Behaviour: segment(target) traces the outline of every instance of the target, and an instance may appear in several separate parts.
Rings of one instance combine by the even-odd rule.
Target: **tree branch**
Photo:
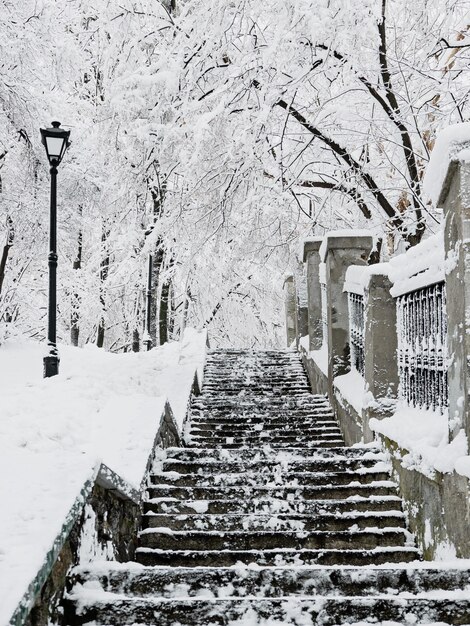
[[[285,110],[303,127],[315,137],[330,148],[334,154],[347,164],[349,168],[357,174],[367,188],[373,195],[384,212],[392,221],[397,228],[401,228],[403,224],[401,218],[380,189],[375,181],[369,173],[364,171],[363,167],[354,158],[349,152],[334,140],[327,136],[321,131],[310,123],[299,111],[290,105],[284,99],[279,99],[274,103]],[[257,88],[262,87],[257,80],[253,80],[253,85]]]

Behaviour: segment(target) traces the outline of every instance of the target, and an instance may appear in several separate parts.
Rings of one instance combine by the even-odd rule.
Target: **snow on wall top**
[[[350,238],[359,237],[374,237],[372,233],[368,230],[364,229],[346,229],[342,230],[338,230],[330,231],[324,235],[322,243],[319,250],[320,257],[322,261],[325,261],[326,254],[328,247],[328,240],[334,238],[346,237]]]
[[[445,259],[444,240],[443,229],[410,249],[405,253],[392,258],[389,263],[389,277],[393,285],[391,289],[391,295],[395,297],[444,280],[446,272],[450,269]]]
[[[432,202],[434,206],[438,205],[440,194],[443,186],[450,162],[454,160],[458,160],[470,162],[470,122],[466,122],[449,126],[440,132],[437,137],[423,181],[423,194]]]
[[[389,277],[389,263],[380,263],[367,266],[352,265],[348,268],[346,273],[343,292],[355,293],[362,296],[367,288],[368,288],[371,277],[377,275]]]

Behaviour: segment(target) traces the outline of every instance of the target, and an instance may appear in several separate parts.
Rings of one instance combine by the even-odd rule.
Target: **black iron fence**
[[[349,320],[350,340],[350,357],[351,367],[356,369],[362,375],[364,375],[365,354],[364,333],[365,316],[364,315],[364,299],[362,295],[352,293],[348,293]]]
[[[438,410],[442,413],[448,405],[446,291],[444,281],[397,297],[398,360],[401,397],[411,406],[419,408]]]

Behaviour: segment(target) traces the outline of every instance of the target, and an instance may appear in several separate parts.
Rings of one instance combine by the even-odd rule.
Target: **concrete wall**
[[[448,352],[451,357],[448,370],[449,396],[450,437],[453,438],[463,427],[468,438],[470,438],[470,405],[469,401],[470,359],[470,188],[470,164],[458,161],[450,164],[439,202],[444,209],[445,225],[445,253],[450,262],[446,277],[448,336]],[[458,297],[452,296],[458,293]]]
[[[391,454],[394,474],[399,486],[400,494],[403,498],[410,529],[414,534],[426,560],[451,560],[453,556],[470,559],[470,481],[454,472],[443,474],[436,471],[433,476],[428,476],[418,471],[403,467],[403,458],[410,453],[406,450],[400,449],[396,443],[384,437],[383,444]]]

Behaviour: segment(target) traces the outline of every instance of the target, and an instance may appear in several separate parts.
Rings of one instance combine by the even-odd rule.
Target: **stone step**
[[[262,475],[266,473],[293,472],[311,473],[316,472],[330,472],[335,471],[344,472],[348,471],[352,472],[357,471],[361,472],[375,466],[379,463],[383,463],[382,458],[366,460],[350,458],[333,457],[314,460],[310,459],[281,462],[275,462],[264,460],[239,462],[235,461],[205,460],[199,461],[182,461],[170,458],[162,461],[161,471],[205,475],[210,476],[231,473],[255,472]]]
[[[333,549],[340,550],[353,548],[358,549],[373,549],[377,547],[400,547],[405,545],[407,537],[406,532],[401,528],[372,529],[333,531],[231,531],[224,532],[220,531],[189,530],[174,531],[168,527],[143,529],[139,534],[139,548],[153,548],[167,550],[247,550],[292,549],[296,550],[313,549]]]
[[[182,487],[169,485],[149,486],[147,492],[150,500],[157,498],[175,498],[183,500],[213,500],[222,499],[226,500],[235,499],[267,499],[272,498],[286,500],[290,499],[319,500],[344,499],[356,496],[368,497],[375,496],[396,495],[397,488],[394,482],[389,480],[373,482],[365,485],[357,481],[353,481],[345,485],[331,485],[307,486],[303,485],[294,487],[278,486],[249,485],[232,487],[217,486],[201,487]]]
[[[262,513],[276,515],[281,513],[290,514],[304,514],[317,515],[325,513],[340,515],[346,512],[374,512],[395,510],[402,511],[402,499],[395,495],[389,495],[385,496],[375,495],[368,497],[357,495],[345,500],[341,499],[301,500],[288,501],[274,498],[266,499],[266,497],[251,500],[222,498],[209,500],[203,499],[194,500],[190,499],[183,501],[179,499],[167,495],[142,502],[144,513],[150,512],[172,514],[186,514],[190,515],[203,513],[212,514],[232,514],[247,513],[251,514]]]
[[[190,413],[190,418],[191,422],[196,421],[215,424],[233,423],[234,422],[247,423],[300,424],[312,422],[314,424],[326,422],[337,424],[333,412],[329,409],[313,411],[309,409],[298,411],[285,412],[253,409],[240,411],[231,408],[228,410],[221,411],[217,414],[212,411],[200,409],[192,409]]]
[[[248,440],[242,439],[231,441],[228,437],[224,440],[218,441],[208,438],[193,437],[195,438],[187,438],[188,443],[197,447],[204,447],[208,445],[214,445],[220,448],[236,450],[241,449],[252,449],[267,444],[279,450],[290,449],[294,445],[298,445],[303,441],[298,437],[292,437],[288,438],[284,441],[273,440],[272,438],[260,438]],[[306,449],[311,448],[340,448],[345,445],[343,439],[333,439],[323,440],[317,439],[313,441],[305,441],[304,446]]]
[[[305,393],[311,394],[311,388],[307,380],[299,377],[295,379],[272,380],[265,377],[261,380],[257,381],[249,380],[248,379],[236,381],[232,379],[221,381],[220,382],[210,377],[205,377],[202,390],[203,392],[207,389],[224,392],[237,390],[244,392],[248,395],[251,393],[255,394],[260,391],[277,390],[283,388],[287,389],[289,394],[298,391]]]
[[[259,566],[308,565],[377,565],[388,563],[403,563],[413,561],[419,558],[419,553],[415,548],[405,547],[384,547],[370,550],[364,549],[349,549],[337,550],[333,549],[309,550],[290,549],[240,550],[177,550],[173,551],[148,548],[138,548],[136,552],[136,561],[144,565],[183,567],[231,567],[239,563],[246,564],[255,563]]]
[[[336,422],[332,420],[322,420],[317,421],[313,419],[305,420],[294,420],[290,421],[284,420],[264,420],[260,419],[256,421],[232,419],[227,419],[218,423],[213,421],[209,421],[203,418],[192,418],[190,421],[190,427],[194,430],[217,432],[221,434],[228,432],[245,430],[248,432],[273,431],[282,430],[286,431],[291,430],[315,429],[319,432],[341,432]]]
[[[225,432],[234,429],[245,428],[252,431],[267,430],[271,430],[291,428],[295,429],[304,428],[315,428],[324,431],[339,430],[338,424],[333,420],[310,418],[293,419],[285,418],[264,418],[259,417],[255,418],[230,418],[222,420],[218,420],[202,417],[191,416],[190,424],[192,428],[196,429]]]
[[[222,449],[253,449],[253,447],[258,447],[262,445],[268,444],[279,450],[286,449],[291,449],[293,445],[297,445],[301,442],[296,438],[291,438],[284,442],[274,441],[271,439],[259,439],[248,441],[243,440],[235,441],[223,441],[217,442],[207,438],[187,438],[187,442],[194,446],[203,448],[209,444],[216,445]],[[344,441],[340,440],[328,440],[324,441],[318,440],[312,441],[305,441],[304,444],[305,449],[322,447],[329,448],[338,448],[344,446]]]
[[[218,405],[237,406],[243,406],[255,402],[261,406],[263,404],[273,409],[280,406],[288,408],[293,407],[298,407],[307,406],[311,407],[318,406],[325,406],[325,398],[314,396],[308,393],[298,394],[296,396],[276,397],[263,397],[252,399],[250,397],[242,398],[224,397],[222,389],[215,396],[205,399],[203,395],[196,396],[193,400],[192,406],[196,407],[201,404],[209,404],[209,399],[212,408],[216,408]]]
[[[385,595],[373,598],[327,597],[296,598],[282,597],[274,599],[245,598],[241,599],[228,598],[206,599],[196,598],[167,600],[158,598],[107,598],[90,605],[85,605],[83,614],[79,616],[80,624],[92,621],[96,624],[120,626],[126,624],[173,626],[215,625],[268,623],[273,624],[318,624],[330,626],[355,622],[380,623],[393,622],[401,624],[430,624],[435,623],[466,624],[470,623],[470,598],[454,593],[447,598],[417,597],[406,600]],[[78,594],[75,601],[80,601]]]
[[[250,372],[233,372],[229,374],[228,372],[211,372],[206,370],[204,378],[204,384],[211,383],[217,384],[220,387],[226,387],[235,383],[241,385],[248,387],[253,385],[266,386],[274,382],[282,386],[293,384],[300,384],[308,386],[308,379],[305,373],[300,371],[292,372],[290,368],[283,371],[278,370],[270,372],[264,372],[260,375]]]
[[[470,586],[470,571],[466,569],[452,569],[424,564],[389,567],[358,567],[270,568],[180,568],[150,567],[134,564],[129,568],[127,564],[105,561],[74,568],[69,585],[97,582],[104,591],[142,597],[154,596],[172,598],[183,592],[189,597],[196,597],[206,590],[212,590],[216,597],[276,597],[288,595],[299,596],[347,596],[354,597],[375,596],[387,593],[392,595],[405,594],[422,594],[437,590],[443,592],[464,590]]]
[[[341,439],[341,430],[336,426],[325,427],[313,426],[296,426],[293,424],[286,424],[282,427],[278,426],[274,428],[247,428],[242,425],[238,426],[233,423],[231,428],[200,428],[196,424],[191,424],[191,436],[202,438],[206,437],[209,438],[224,439],[227,437],[244,437],[246,440],[251,438],[256,441],[261,437],[281,439],[283,441],[287,438],[294,439],[298,439],[299,437],[303,440],[308,439]],[[289,429],[287,434],[286,429]]]
[[[255,417],[261,415],[270,415],[277,417],[293,415],[297,416],[329,414],[333,415],[331,408],[325,405],[319,405],[313,402],[296,403],[283,401],[279,403],[271,402],[265,402],[265,398],[261,396],[254,401],[242,397],[236,398],[215,396],[212,398],[198,396],[199,400],[191,405],[191,413],[196,412],[203,412],[207,415],[213,417],[221,417],[227,413],[243,415],[250,417]],[[275,400],[275,398],[269,398],[269,400]]]
[[[286,463],[305,460],[316,461],[323,459],[353,459],[358,460],[383,459],[383,454],[378,448],[364,447],[345,447],[340,450],[330,450],[323,448],[305,450],[303,447],[294,447],[280,451],[265,445],[263,448],[229,451],[209,447],[205,448],[167,448],[165,452],[167,459],[187,461],[208,462],[214,461],[257,462],[267,461],[275,463]]]
[[[304,430],[291,428],[287,429],[251,430],[241,428],[228,431],[220,431],[203,429],[191,428],[190,435],[193,441],[204,442],[208,445],[223,443],[228,439],[233,439],[232,443],[243,442],[247,444],[251,442],[256,445],[260,440],[266,439],[267,443],[272,442],[290,443],[294,445],[297,443],[310,442],[317,440],[322,442],[329,441],[335,442],[342,441],[342,436],[340,430],[328,430],[324,431],[320,428],[313,428]]]
[[[149,485],[160,486],[165,485],[191,487],[230,486],[240,486],[244,487],[262,485],[290,487],[327,485],[344,486],[360,479],[361,484],[365,485],[374,482],[384,482],[390,480],[390,475],[388,471],[378,471],[366,469],[360,473],[342,472],[277,472],[267,471],[255,473],[244,472],[212,475],[208,474],[195,474],[168,472],[152,473],[149,478]]]
[[[405,515],[400,511],[392,511],[376,512],[368,511],[360,513],[344,513],[340,516],[334,513],[313,515],[301,514],[228,514],[216,515],[206,514],[180,515],[158,514],[150,512],[144,514],[142,518],[143,528],[150,528],[167,527],[173,530],[216,530],[225,532],[235,530],[284,530],[309,531],[313,530],[336,531],[348,530],[354,527],[360,529],[371,528],[404,528],[405,522]]]

